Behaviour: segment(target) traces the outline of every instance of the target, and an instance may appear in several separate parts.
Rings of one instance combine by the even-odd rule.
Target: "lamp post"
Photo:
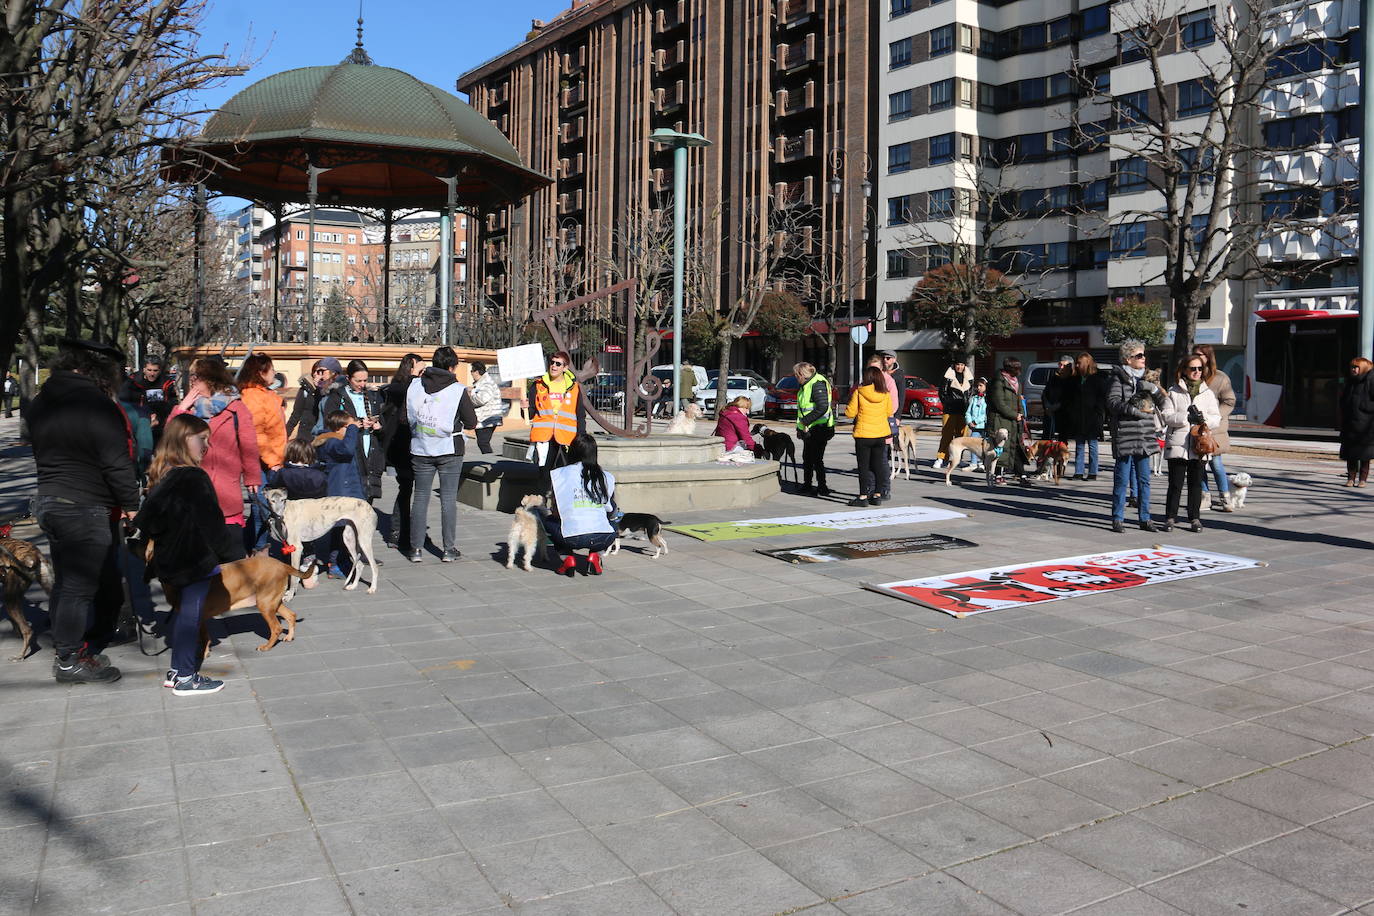
[[[1374,49],[1374,24],[1370,18],[1374,13],[1374,1],[1362,0],[1360,16],[1362,50],[1360,68],[1361,85],[1360,102],[1363,110],[1360,143],[1360,177],[1361,199],[1359,215],[1359,251],[1361,268],[1359,294],[1359,339],[1356,346],[1356,356],[1367,356],[1374,345],[1374,231],[1367,214],[1374,212],[1374,178],[1371,174],[1364,148],[1374,141],[1374,106],[1367,97],[1368,70]]]
[[[673,280],[673,415],[677,414],[682,394],[678,389],[681,370],[681,365],[684,277],[687,149],[691,147],[707,147],[711,142],[699,134],[678,132],[667,128],[657,128],[650,135],[651,142],[671,147],[674,151],[674,188],[673,209],[674,231]]]
[[[830,189],[836,204],[835,210],[845,227],[844,289],[848,298],[849,310],[849,325],[851,334],[855,324],[854,305],[855,286],[853,275],[853,220],[849,218],[848,194],[851,178],[862,178],[860,188],[863,194],[864,240],[866,245],[869,235],[868,222],[868,201],[872,195],[873,186],[868,177],[872,167],[872,159],[865,153],[860,153],[855,174],[850,175],[850,152],[837,148],[832,150],[829,157],[831,170]],[[861,356],[861,345],[851,342],[850,374],[852,385],[857,386],[859,379],[858,366]]]

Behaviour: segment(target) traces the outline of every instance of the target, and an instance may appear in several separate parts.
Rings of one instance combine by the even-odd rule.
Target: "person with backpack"
[[[453,348],[443,346],[435,350],[429,367],[409,384],[406,401],[414,482],[414,488],[410,516],[410,539],[408,557],[412,562],[421,562],[427,527],[428,505],[435,477],[439,477],[442,539],[442,562],[454,562],[462,557],[457,545],[457,495],[463,467],[464,429],[476,429],[477,418],[468,387],[457,380],[453,372],[459,361]]]

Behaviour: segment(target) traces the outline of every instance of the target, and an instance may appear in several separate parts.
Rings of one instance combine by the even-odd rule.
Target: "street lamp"
[[[696,133],[685,133],[665,128],[657,128],[650,135],[651,142],[670,147],[674,150],[674,189],[673,208],[674,230],[673,281],[673,382],[672,413],[677,414],[682,394],[678,389],[681,371],[683,305],[687,151],[689,147],[708,147],[711,141]]]
[[[850,152],[837,147],[830,154],[831,177],[829,182],[831,193],[836,202],[836,210],[845,225],[845,291],[849,301],[849,324],[851,336],[855,325],[854,306],[855,286],[853,276],[853,221],[849,217],[846,180],[851,177],[861,177],[860,190],[864,197],[863,208],[865,248],[869,237],[868,218],[868,201],[872,195],[873,187],[868,175],[872,168],[872,160],[867,153],[859,153],[857,175],[849,176]],[[851,380],[856,387],[859,381],[858,366],[862,349],[854,342],[851,346]]]

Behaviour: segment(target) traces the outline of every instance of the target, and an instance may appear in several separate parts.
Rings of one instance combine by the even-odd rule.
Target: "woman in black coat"
[[[1357,358],[1350,362],[1350,375],[1341,391],[1339,405],[1340,456],[1347,464],[1347,487],[1365,487],[1369,475],[1371,459],[1374,459],[1374,383],[1369,372],[1374,365],[1369,359]]]
[[[424,367],[424,358],[412,352],[403,357],[394,376],[382,392],[382,438],[385,445],[386,465],[394,469],[398,485],[397,499],[391,514],[389,527],[384,536],[384,541],[389,548],[400,545],[404,548],[410,544],[409,508],[413,497],[414,474],[410,451],[411,435],[406,405],[407,395],[411,382]]]
[[[1073,374],[1065,383],[1063,404],[1060,410],[1060,433],[1065,441],[1074,441],[1076,446],[1074,479],[1096,480],[1099,468],[1099,444],[1106,419],[1106,377],[1100,373],[1092,355],[1083,351],[1075,358]]]

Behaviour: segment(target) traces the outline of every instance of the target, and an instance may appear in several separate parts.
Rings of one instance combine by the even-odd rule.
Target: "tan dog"
[[[22,641],[20,653],[10,660],[19,661],[30,655],[34,647],[33,630],[23,610],[23,596],[31,585],[36,583],[50,596],[54,577],[51,565],[36,546],[27,541],[8,537],[0,537],[0,582],[2,586],[6,610]]]
[[[1054,484],[1058,485],[1061,481],[1064,474],[1069,456],[1069,449],[1066,442],[1046,439],[1033,442],[1028,450],[1028,459],[1036,463],[1037,473],[1043,476],[1047,473],[1051,474]],[[1050,471],[1045,470],[1047,462],[1053,466]]]
[[[234,609],[256,607],[266,622],[269,630],[269,641],[257,647],[258,651],[268,651],[280,641],[293,641],[296,616],[283,602],[287,588],[293,577],[303,579],[305,588],[313,588],[318,562],[303,572],[266,555],[221,564],[219,573],[213,578],[202,609],[200,635],[203,658],[208,655],[208,635],[204,621]],[[177,610],[180,602],[180,588],[164,584],[164,592],[170,605]],[[279,618],[286,620],[286,627],[283,631]]]
[[[1155,409],[1155,404],[1149,393],[1140,391],[1132,399],[1130,404],[1145,413],[1152,413]],[[1161,376],[1161,368],[1146,369],[1141,380],[1159,385]]]
[[[896,427],[898,433],[892,449],[893,463],[892,477],[896,477],[900,470],[906,480],[911,480],[911,466],[917,459],[917,432],[915,428],[898,423]]]
[[[976,458],[982,463],[989,487],[996,476],[996,466],[999,461],[1007,440],[1006,430],[998,428],[993,438],[983,438],[971,436],[957,437],[950,441],[948,453],[948,462],[945,469],[945,485],[952,485],[951,478],[952,472],[963,460],[966,454]]]
[[[701,415],[701,410],[697,404],[692,402],[680,411],[673,419],[665,430],[665,434],[672,435],[695,435],[695,422]]]
[[[531,571],[531,558],[539,552],[543,531],[539,520],[530,509],[544,505],[544,496],[530,494],[522,498],[520,506],[515,509],[507,540],[507,556],[506,569],[512,568],[520,547],[524,549],[523,569],[527,572]]]

